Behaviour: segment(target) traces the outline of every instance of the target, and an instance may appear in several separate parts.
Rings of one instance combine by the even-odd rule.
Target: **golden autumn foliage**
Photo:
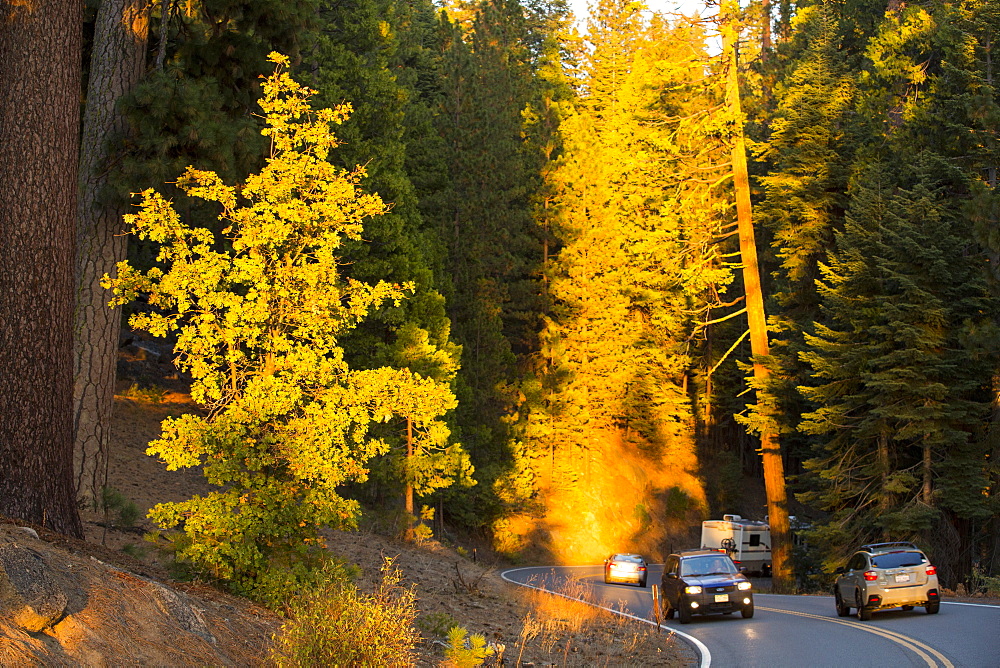
[[[415,429],[418,451],[427,455],[417,469],[417,488],[439,487],[471,474],[471,465],[458,444],[448,445],[448,430],[439,418],[457,405],[448,384],[403,368],[350,369],[337,340],[383,302],[400,302],[413,285],[369,284],[342,277],[339,250],[346,240],[361,240],[362,220],[387,211],[379,196],[359,191],[363,168],[349,172],[332,165],[327,158],[338,143],[329,126],[345,120],[350,107],[312,111],[308,91],[282,71],[288,59],[272,53],[277,71],[264,80],[262,106],[272,150],[265,167],[240,186],[226,186],[215,173],[189,168],[176,184],[189,195],[219,204],[223,239],[184,223],[169,201],[154,191],[144,191],[139,213],[126,217],[135,234],[159,244],[158,266],[144,273],[122,262],[116,279],[105,279],[120,306],[145,295],[151,309],[132,315],[130,325],[158,336],[175,335],[176,366],[193,377],[192,396],[206,411],[165,420],[161,438],[150,443],[148,454],[160,456],[169,469],[200,466],[217,491],[184,502],[159,504],[150,515],[163,528],[181,528],[177,556],[212,576],[232,581],[236,589],[273,602],[308,573],[319,553],[319,527],[351,528],[355,523],[359,505],[337,493],[343,483],[366,480],[370,458],[386,453],[389,445],[369,433],[370,426],[397,418],[409,420]]]

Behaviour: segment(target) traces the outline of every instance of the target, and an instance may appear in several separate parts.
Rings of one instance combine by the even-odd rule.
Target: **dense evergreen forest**
[[[1000,34],[1000,5],[986,0],[904,2],[879,0],[724,3],[701,18],[652,13],[638,0],[598,0],[579,26],[563,0],[161,0],[91,0],[82,18],[82,64],[68,81],[82,92],[78,187],[76,221],[76,310],[73,406],[47,408],[75,430],[73,482],[81,496],[98,494],[107,446],[121,312],[108,307],[113,288],[133,325],[170,338],[206,417],[170,423],[152,449],[175,467],[198,465],[226,491],[215,498],[155,511],[162,527],[183,526],[180,554],[266,600],[268,553],[217,549],[234,535],[302,557],[314,535],[285,529],[324,524],[352,527],[358,514],[405,508],[407,533],[476,532],[510,558],[547,553],[565,561],[595,560],[621,548],[657,554],[686,546],[700,520],[730,512],[795,515],[800,525],[792,564],[800,587],[815,585],[863,541],[912,540],[928,551],[945,586],[1000,574],[1000,136],[992,46]],[[1,255],[4,295],[29,288],[12,282],[53,260],[12,247]],[[4,82],[23,76],[16,64],[41,45],[0,37]],[[0,197],[0,216],[21,248],[35,237],[16,201]],[[20,454],[4,445],[0,498],[16,498]],[[347,211],[333,234],[289,201]],[[42,502],[0,508],[42,522],[63,513]],[[25,151],[0,149],[0,173],[20,171]],[[26,410],[8,380],[0,415]],[[312,183],[330,183],[338,199],[321,199]],[[314,259],[308,273],[292,271],[298,254]],[[764,312],[752,298],[751,279],[760,281]],[[0,314],[27,307],[4,296]],[[5,440],[21,427],[0,416]],[[8,331],[2,349],[24,345]],[[0,127],[5,142],[17,124]]]

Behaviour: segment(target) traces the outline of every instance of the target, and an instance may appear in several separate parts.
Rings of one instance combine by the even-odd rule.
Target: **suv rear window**
[[[927,561],[920,552],[889,552],[891,553],[877,554],[872,556],[872,562],[874,567],[881,568],[893,568],[919,565]]]
[[[613,561],[623,562],[640,563],[642,562],[642,557],[638,555],[626,554],[617,554],[612,557]]]

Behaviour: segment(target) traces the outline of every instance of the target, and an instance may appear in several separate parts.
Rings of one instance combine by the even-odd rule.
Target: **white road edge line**
[[[516,585],[534,589],[603,609],[617,615],[656,626],[656,622],[611,608],[604,607],[588,601],[533,585],[515,581],[507,577],[507,573],[525,570],[535,570],[548,567],[523,567],[502,571],[500,574],[503,580]],[[673,633],[681,637],[695,648],[702,658],[698,668],[711,668],[711,653],[707,646],[695,637],[670,627],[661,626],[660,628],[667,628]]]
[[[943,599],[941,601],[941,605],[952,605],[976,607],[987,608],[1000,611],[1000,605],[994,604],[981,604],[965,602],[951,601]],[[799,595],[776,594],[757,591],[754,596],[759,595],[770,597],[784,597],[793,598],[801,596]],[[828,598],[832,600],[833,596],[826,594],[817,596],[819,597]]]

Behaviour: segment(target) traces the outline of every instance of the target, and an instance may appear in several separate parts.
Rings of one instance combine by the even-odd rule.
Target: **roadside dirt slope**
[[[40,630],[27,630],[14,619],[23,601],[0,585],[0,666],[114,665],[225,666],[266,666],[272,640],[283,618],[244,599],[225,594],[206,584],[174,582],[168,572],[169,558],[142,538],[154,528],[144,514],[158,502],[184,500],[209,489],[197,470],[171,471],[145,453],[147,442],[157,436],[162,418],[195,409],[180,382],[160,373],[155,391],[140,390],[129,379],[122,383],[116,405],[112,453],[107,482],[138,510],[130,525],[123,526],[118,508],[106,514],[84,508],[86,541],[79,541],[0,518],[0,559],[13,556],[14,569],[25,564],[45,575],[49,593],[65,608]],[[495,650],[487,665],[526,666],[692,666],[694,653],[676,637],[586,606],[516,588],[499,578],[500,564],[477,562],[433,540],[417,546],[370,532],[329,532],[328,548],[361,568],[360,588],[370,591],[379,577],[383,558],[390,557],[417,594],[417,625],[423,637],[417,665],[438,666],[443,661],[447,630],[456,624],[485,637]]]

